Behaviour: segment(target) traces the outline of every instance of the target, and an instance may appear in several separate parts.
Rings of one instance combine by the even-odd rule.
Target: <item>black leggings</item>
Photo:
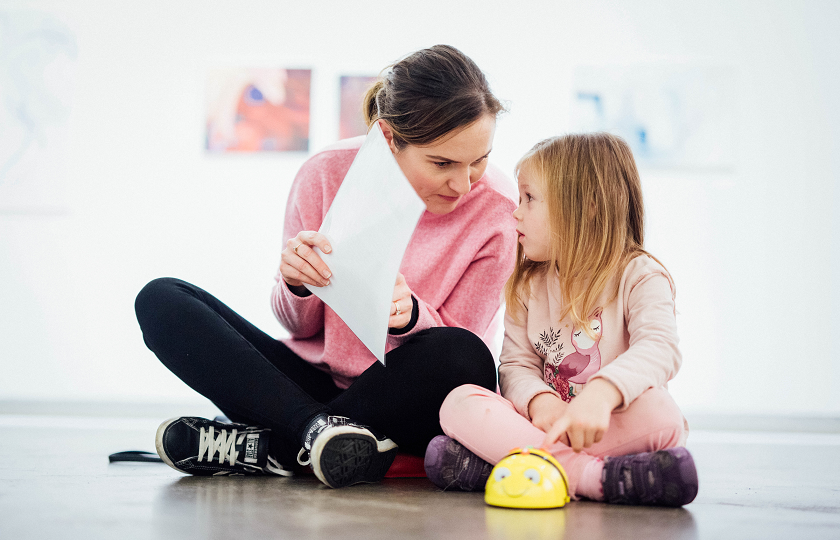
[[[376,362],[366,370],[345,391],[336,386],[329,375],[302,359],[282,343],[261,331],[204,290],[175,278],[159,278],[145,286],[136,299],[135,310],[147,346],[167,368],[192,388],[209,399],[234,421],[272,428],[272,452],[281,463],[291,465],[299,449],[303,430],[312,418],[321,413],[341,415],[370,426],[394,440],[402,451],[422,456],[429,441],[442,432],[439,423],[439,409],[447,394],[458,385],[472,383],[495,391],[496,375],[492,355],[480,338],[462,328],[438,327],[419,332],[404,344],[385,355],[387,367]]]

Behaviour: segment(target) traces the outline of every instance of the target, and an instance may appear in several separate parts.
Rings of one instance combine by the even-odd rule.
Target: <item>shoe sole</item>
[[[312,460],[312,468],[317,478],[326,485],[332,488],[339,488],[361,483],[373,483],[382,479],[392,464],[397,452],[397,446],[392,440],[379,441],[367,431],[347,426],[339,426],[331,429],[315,439],[310,455],[317,458]],[[329,437],[323,437],[329,433]]]
[[[178,421],[181,418],[171,418],[171,419],[164,421],[157,430],[156,435],[156,451],[163,461],[165,463],[172,468],[178,471],[187,474],[191,474],[175,466],[175,465],[169,458],[163,447],[163,436],[167,428],[172,424]]]

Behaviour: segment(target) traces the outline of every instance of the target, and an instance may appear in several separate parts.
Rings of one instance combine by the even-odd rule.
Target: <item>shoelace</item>
[[[277,475],[289,477],[294,476],[294,472],[290,470],[285,469],[278,461],[271,456],[267,456],[267,461],[265,469],[274,474]]]
[[[317,419],[315,423],[311,427],[305,438],[304,446],[300,450],[297,456],[297,461],[299,465],[304,466],[310,465],[311,461],[309,453],[312,443],[317,436],[328,427],[332,425],[342,425],[346,422],[340,420],[347,420],[342,417],[336,417],[330,416],[325,419],[321,418]]]
[[[297,456],[297,461],[301,466],[305,466],[310,465],[311,461],[309,453],[305,448],[301,448]],[[304,455],[307,457],[304,459]]]
[[[234,428],[229,436],[227,430],[223,429],[219,431],[217,436],[214,439],[214,427],[210,426],[206,432],[203,426],[200,430],[200,443],[198,457],[199,462],[204,461],[204,454],[207,453],[207,461],[213,461],[215,453],[219,452],[218,463],[223,464],[226,458],[231,466],[235,466],[238,455],[236,448],[236,444],[241,444],[245,436],[244,434],[240,435],[237,441],[237,430]]]

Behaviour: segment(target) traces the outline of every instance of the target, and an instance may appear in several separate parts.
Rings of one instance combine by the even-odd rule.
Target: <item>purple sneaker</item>
[[[693,501],[698,491],[698,478],[692,455],[684,448],[673,448],[655,452],[605,458],[602,480],[605,501],[614,504],[645,505],[675,507],[683,506]]]
[[[424,465],[427,476],[435,485],[444,490],[469,491],[483,491],[493,466],[479,457],[455,440],[444,435],[440,435],[431,440],[426,451]]]

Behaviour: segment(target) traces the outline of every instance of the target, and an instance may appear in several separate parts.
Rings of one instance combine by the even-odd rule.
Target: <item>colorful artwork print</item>
[[[590,338],[582,329],[573,328],[571,339],[575,352],[566,356],[558,366],[571,383],[582,384],[586,382],[588,378],[599,370],[601,365],[600,351],[598,347],[602,333],[601,314],[600,310],[590,322],[591,329],[596,335],[595,339]]]
[[[206,149],[211,152],[305,151],[309,146],[310,97],[311,71],[296,69],[259,69],[234,68],[214,70],[208,76],[206,135]]]
[[[539,335],[540,340],[534,344],[536,350],[545,356],[544,367],[544,381],[559,394],[564,401],[569,402],[576,396],[575,385],[582,385],[601,368],[601,358],[599,345],[603,332],[601,316],[601,312],[599,308],[590,320],[590,327],[595,336],[594,340],[580,328],[573,327],[570,338],[574,352],[567,354],[563,352],[563,343],[561,339],[561,331],[554,331],[552,327]]]
[[[366,92],[378,78],[374,76],[340,76],[340,105],[339,138],[344,139],[366,134],[367,130],[362,111],[362,101]]]

